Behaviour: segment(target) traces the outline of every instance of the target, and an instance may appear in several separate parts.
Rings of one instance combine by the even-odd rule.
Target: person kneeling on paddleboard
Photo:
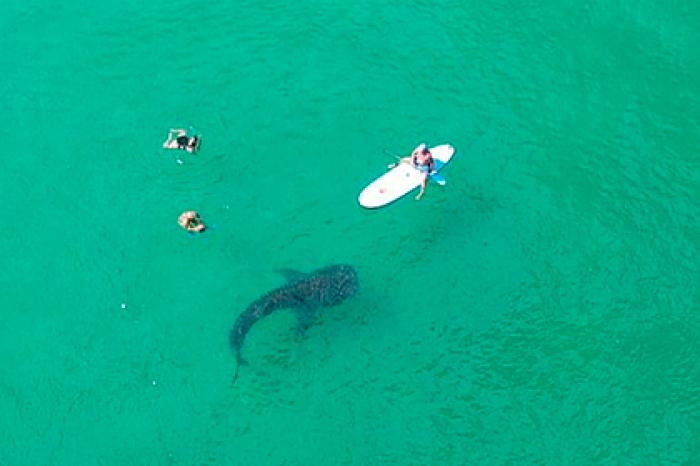
[[[420,200],[424,193],[428,176],[435,171],[435,163],[433,157],[426,144],[422,143],[414,149],[411,155],[412,156],[401,158],[398,163],[409,163],[423,173],[419,194],[415,198],[416,200]],[[397,164],[393,164],[388,168],[393,168]]]
[[[197,149],[200,141],[200,137],[196,135],[192,136],[191,138],[187,136],[187,131],[183,129],[170,129],[167,140],[163,143],[163,147],[167,149],[177,149],[186,150],[187,152],[194,153]]]

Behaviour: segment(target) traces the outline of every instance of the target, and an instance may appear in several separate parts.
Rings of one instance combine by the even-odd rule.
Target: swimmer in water
[[[186,211],[181,214],[178,219],[178,222],[180,226],[190,232],[201,232],[205,231],[206,227],[201,219],[200,215],[195,211]]]
[[[168,149],[175,149],[186,150],[187,152],[194,153],[198,148],[200,141],[200,136],[195,135],[191,137],[187,137],[187,131],[183,129],[170,129],[167,140],[163,144],[163,148]]]

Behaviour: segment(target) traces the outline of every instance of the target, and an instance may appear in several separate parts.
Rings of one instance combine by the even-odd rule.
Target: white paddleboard
[[[358,200],[361,206],[368,208],[376,208],[384,206],[400,198],[420,186],[424,172],[407,163],[401,163],[368,185],[360,194]],[[437,174],[450,160],[456,151],[450,144],[443,144],[429,149],[436,163],[436,167],[434,173],[436,182],[444,185],[444,179]]]

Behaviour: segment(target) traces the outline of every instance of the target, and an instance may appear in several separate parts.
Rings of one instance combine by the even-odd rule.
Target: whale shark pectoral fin
[[[316,321],[316,311],[319,306],[304,305],[294,308],[294,312],[297,317],[297,333],[302,336],[308,328]]]
[[[275,270],[282,275],[283,275],[288,283],[297,281],[308,277],[308,274],[289,268],[283,268]]]

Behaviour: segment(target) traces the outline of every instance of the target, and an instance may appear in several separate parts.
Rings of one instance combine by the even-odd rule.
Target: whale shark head
[[[333,306],[342,302],[356,293],[358,289],[358,280],[356,271],[352,266],[344,264],[332,265],[315,271],[309,274],[308,282],[313,284],[317,289],[318,293],[319,305],[326,307]]]

